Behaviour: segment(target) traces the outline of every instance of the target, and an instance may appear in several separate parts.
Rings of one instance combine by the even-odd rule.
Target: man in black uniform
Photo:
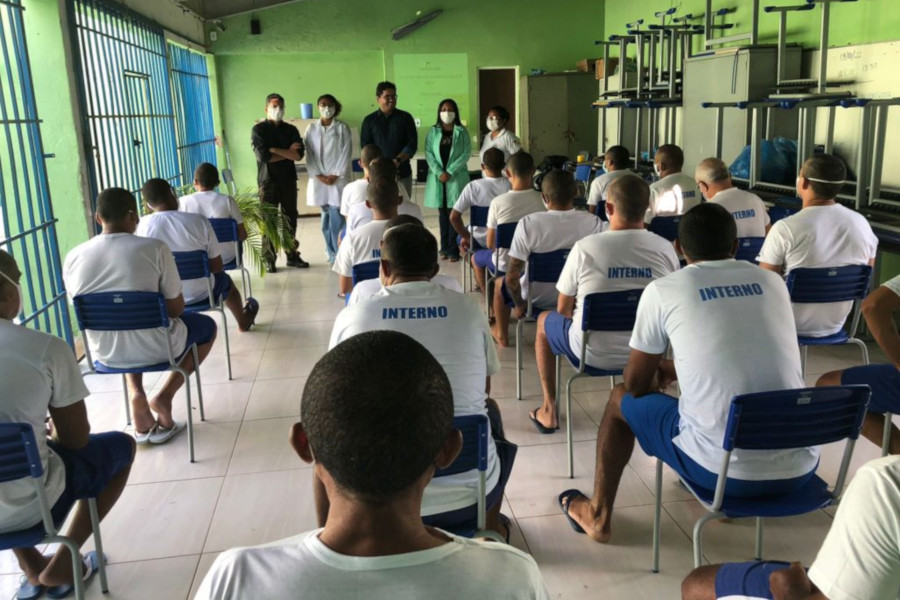
[[[414,119],[410,113],[396,108],[397,96],[396,86],[392,82],[384,81],[377,84],[376,93],[379,109],[365,117],[360,130],[361,148],[373,143],[381,150],[382,155],[393,160],[398,169],[398,183],[404,186],[409,196],[412,191],[412,176],[410,160],[417,150],[418,135]]]
[[[267,96],[266,107],[267,119],[253,126],[251,137],[251,142],[258,164],[258,174],[259,196],[261,202],[278,206],[287,219],[294,237],[294,247],[286,253],[288,266],[308,268],[309,264],[302,259],[298,250],[299,244],[296,235],[298,213],[297,204],[297,176],[294,162],[302,159],[305,149],[299,131],[292,125],[283,122],[284,108],[284,100],[281,95],[274,93]],[[276,271],[275,263],[277,256],[270,242],[264,238],[263,245],[267,273],[272,273]]]

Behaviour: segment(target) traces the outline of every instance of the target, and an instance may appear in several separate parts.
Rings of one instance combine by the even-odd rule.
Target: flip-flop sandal
[[[569,514],[569,508],[573,499],[584,497],[582,498],[588,499],[580,490],[574,489],[570,489],[561,493],[558,497],[558,502],[559,506],[572,528],[576,533],[585,534],[584,530]]]
[[[44,587],[41,585],[31,585],[26,575],[22,574],[20,578],[19,585],[15,598],[18,600],[34,600],[40,597],[44,591]]]
[[[244,308],[244,313],[250,316],[250,323],[248,327],[248,331],[255,323],[255,319],[259,312],[260,308],[258,301],[252,297],[248,297],[245,303]]]
[[[138,432],[136,429],[132,432],[136,445],[145,445],[150,443],[150,439],[156,432],[159,424],[155,424],[151,429],[146,432]]]
[[[511,521],[509,517],[502,513],[499,513],[499,521],[506,529],[506,533],[504,537],[505,544],[509,544],[510,540],[511,530]]]
[[[536,415],[540,408],[540,406],[529,412],[529,418],[533,424],[540,434],[552,434],[556,432],[560,428],[558,427],[554,428],[548,427],[543,424],[538,420]]]
[[[83,577],[83,581],[86,585],[89,581],[99,569],[99,557],[96,551],[92,551],[83,556],[82,560],[85,570]],[[70,584],[63,584],[63,585],[47,588],[47,597],[54,599],[59,599],[67,597],[74,592],[74,585]]]
[[[149,443],[156,445],[164,444],[186,428],[186,423],[184,422],[175,421],[171,428],[166,429],[158,425],[155,434],[151,435],[149,439]]]

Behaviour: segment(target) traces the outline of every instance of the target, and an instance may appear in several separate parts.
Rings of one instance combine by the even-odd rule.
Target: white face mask
[[[660,166],[658,163],[654,163],[654,172],[656,173],[657,177],[661,177],[661,171]]]
[[[335,108],[331,106],[319,106],[320,116],[325,119],[330,119],[334,116],[335,112]]]
[[[267,117],[271,120],[279,123],[282,119],[284,114],[284,108],[277,106],[272,106],[267,109]]]
[[[441,122],[448,125],[454,123],[456,118],[456,113],[451,111],[440,111],[440,118]]]
[[[486,122],[486,125],[489,131],[494,132],[500,128],[499,121],[496,117],[489,117]]]
[[[4,273],[0,271],[0,275],[15,287],[17,291],[18,305],[16,312],[16,316],[13,321],[20,324],[24,319],[24,312],[23,295],[21,286]]]

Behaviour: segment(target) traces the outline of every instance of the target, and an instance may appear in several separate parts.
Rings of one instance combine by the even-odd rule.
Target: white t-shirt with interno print
[[[135,234],[141,237],[146,237],[162,240],[173,252],[206,251],[210,260],[221,257],[220,244],[207,218],[201,215],[185,212],[168,210],[152,213],[141,218]],[[186,305],[208,299],[209,291],[215,282],[213,275],[209,275],[209,288],[205,279],[182,280],[182,291]]]
[[[352,267],[357,264],[374,260],[380,260],[381,254],[381,242],[387,220],[378,220],[369,222],[361,226],[355,231],[345,236],[338,250],[332,270],[344,277],[352,277]]]
[[[498,225],[518,222],[526,216],[533,213],[546,211],[541,193],[531,189],[526,190],[511,191],[497,197],[491,202],[488,214],[487,228],[497,230]],[[500,265],[496,265],[501,273],[506,271],[508,250],[500,249],[498,255]]]
[[[244,222],[238,206],[234,199],[227,195],[219,193],[214,190],[198,192],[179,198],[179,210],[185,212],[199,214],[209,219],[229,218],[235,220],[239,225]],[[235,245],[231,243],[220,244],[221,255],[223,263],[227,264],[235,259]]]
[[[428,349],[445,370],[453,390],[454,412],[455,416],[486,415],[485,378],[499,371],[500,365],[487,319],[480,305],[474,298],[449,290],[429,281],[401,283],[386,287],[365,301],[346,307],[336,318],[330,341],[330,348],[357,334],[378,330],[394,330],[410,336]],[[438,514],[472,506],[472,492],[477,489],[477,469],[434,479],[426,488],[422,508],[422,515]],[[500,470],[493,439],[489,437],[489,451],[486,489],[490,491],[498,484]]]
[[[357,203],[350,207],[346,220],[346,233],[354,233],[360,226],[372,221],[374,215],[372,210],[364,203]],[[422,221],[422,210],[417,204],[404,200],[398,207],[398,215],[410,215]]]
[[[511,187],[508,179],[504,177],[485,177],[468,182],[462,191],[452,209],[464,215],[472,206],[483,207],[489,207],[494,198],[510,191]],[[482,246],[486,247],[487,228],[469,225],[469,230],[476,241]]]
[[[637,176],[633,171],[623,168],[601,174],[592,180],[589,190],[587,202],[589,206],[596,206],[602,201],[606,202],[609,187],[615,180],[623,176]]]
[[[89,395],[72,350],[62,339],[15,324],[0,317],[0,378],[4,390],[0,397],[0,423],[28,423],[33,429],[44,472],[44,487],[49,505],[53,507],[65,488],[65,467],[62,459],[47,446],[45,423],[48,407],[63,408],[79,402]],[[27,528],[40,522],[40,508],[30,477],[0,483],[0,532],[9,532]]]
[[[631,348],[649,354],[662,355],[671,343],[681,394],[679,401],[680,433],[673,440],[678,447],[702,467],[713,473],[719,472],[723,455],[722,445],[732,397],[742,394],[804,387],[790,301],[784,282],[778,275],[748,262],[730,259],[696,263],[648,284],[639,303],[636,323],[630,343]],[[735,449],[731,457],[729,478],[758,481],[787,479],[803,476],[817,467],[819,453],[817,447],[772,451]]]
[[[280,600],[284,598],[346,599],[364,597],[370,600],[393,600],[405,598],[427,598],[434,600],[500,597],[511,600],[548,600],[549,596],[534,558],[508,545],[468,539],[445,533],[450,541],[434,548],[409,553],[372,557],[350,556],[335,552],[320,540],[321,529],[261,546],[229,549],[218,556],[198,589],[195,600]]]
[[[653,280],[677,271],[680,265],[673,246],[669,241],[644,229],[628,229],[624,230],[612,230],[589,236],[575,244],[567,260],[556,287],[560,293],[576,298],[573,321],[569,331],[569,343],[573,353],[578,357],[583,339],[581,328],[585,299],[589,294],[626,291],[636,289],[642,289]],[[628,360],[630,331],[616,332],[593,332],[589,334],[586,351],[586,363],[596,368],[612,370],[624,368]]]
[[[792,269],[801,268],[834,267],[867,264],[876,257],[878,240],[865,217],[836,203],[831,205],[806,207],[794,215],[776,222],[771,229],[757,259],[761,263],[782,266],[786,277]],[[852,301],[826,304],[793,304],[798,335],[818,337],[828,336],[840,331],[852,307]]]
[[[766,228],[770,223],[770,218],[764,202],[755,194],[733,187],[719,192],[709,202],[721,205],[732,214],[735,220],[738,238],[755,237],[766,237]]]
[[[182,284],[170,249],[165,243],[157,239],[141,237],[127,233],[99,234],[70,251],[66,257],[63,272],[65,286],[70,297],[99,292],[130,291],[161,293],[168,301],[182,294]],[[163,328],[153,330],[117,331],[88,331],[87,337],[94,359],[113,367],[127,367],[154,364],[166,361],[168,357]],[[177,357],[184,349],[187,336],[186,326],[179,318],[170,318],[169,331],[172,342],[172,353]]]
[[[608,225],[589,212],[572,210],[551,210],[531,214],[526,216],[519,221],[508,256],[526,262],[532,253],[541,253],[564,249],[571,249],[577,242],[590,235],[602,232]],[[552,310],[556,309],[558,296],[555,282],[536,282],[532,291],[533,305],[541,309]],[[522,299],[527,299],[530,284],[528,280],[528,264],[521,275]]]
[[[384,288],[379,278],[359,282],[354,286],[351,294],[347,301],[347,305],[351,305],[366,300]],[[437,273],[430,281],[441,286],[451,291],[462,293],[463,291],[462,286],[457,278]]]
[[[891,456],[871,461],[858,469],[843,496],[829,531],[808,573],[810,579],[828,600],[894,600],[900,597],[900,457]]]
[[[701,203],[702,199],[699,187],[694,178],[680,172],[668,175],[650,185],[650,205],[645,220],[648,224],[654,216],[675,216],[684,214],[691,208]]]

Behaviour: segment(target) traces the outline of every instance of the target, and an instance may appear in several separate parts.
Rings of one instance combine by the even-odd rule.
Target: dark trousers
[[[453,258],[459,258],[460,253],[457,242],[457,235],[450,221],[450,215],[454,204],[448,202],[447,195],[446,184],[443,184],[443,192],[442,205],[439,209],[440,247],[440,254]]]
[[[259,185],[259,201],[271,205],[278,206],[287,221],[294,239],[293,249],[285,252],[287,256],[297,253],[299,245],[296,234],[298,214],[297,203],[297,183],[295,179],[290,181],[270,181]],[[267,238],[263,237],[263,250],[266,260],[274,263],[277,255],[271,243]]]

